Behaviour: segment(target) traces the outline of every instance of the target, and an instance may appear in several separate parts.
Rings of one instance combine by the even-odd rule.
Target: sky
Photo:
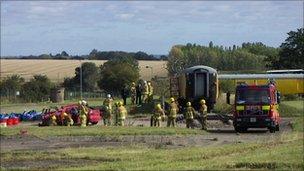
[[[178,44],[194,43],[206,46],[211,41],[216,45],[230,46],[234,45],[240,45],[244,42],[261,42],[269,46],[278,47],[287,37],[287,32],[303,27],[303,1],[178,1],[128,1],[122,2],[116,1],[6,1],[1,1],[1,56],[37,55],[45,53],[59,54],[63,50],[72,55],[80,55],[89,54],[93,48],[103,51],[117,50],[132,52],[143,51],[149,54],[168,54],[172,46]]]

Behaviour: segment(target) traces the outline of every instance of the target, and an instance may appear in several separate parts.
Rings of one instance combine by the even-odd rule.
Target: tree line
[[[168,56],[164,55],[149,55],[146,53],[141,51],[135,52],[115,51],[98,51],[97,49],[93,49],[88,55],[70,55],[65,51],[63,51],[54,55],[52,53],[48,54],[43,54],[36,56],[34,55],[14,57],[1,57],[4,59],[49,59],[70,60],[81,60],[85,59],[92,60],[108,60],[113,59],[118,57],[123,58],[129,58],[129,57],[133,58],[137,60],[166,60]]]
[[[243,43],[241,47],[234,45],[231,47],[226,47],[214,45],[211,41],[208,46],[203,46],[189,43],[185,45],[176,45],[171,48],[168,58],[167,68],[170,74],[178,73],[184,69],[196,65],[205,65],[210,66],[218,70],[223,71],[258,71],[268,69],[300,69],[304,68],[304,39],[303,28],[288,33],[288,36],[279,48],[275,48],[267,46],[260,42],[254,43]]]
[[[86,62],[82,63],[81,67],[77,67],[75,70],[75,76],[70,78],[65,78],[63,83],[57,84],[52,83],[48,77],[44,75],[34,75],[31,81],[25,82],[23,78],[18,75],[9,76],[0,82],[1,97],[5,97],[9,98],[14,101],[17,97],[22,99],[25,102],[35,102],[48,101],[50,97],[51,90],[59,87],[63,87],[67,90],[76,91],[80,91],[80,79],[82,79],[82,91],[87,92],[93,92],[101,90],[115,95],[119,95],[120,91],[126,86],[132,85],[130,84],[139,80],[139,70],[138,61],[131,57],[116,57],[109,60],[102,65],[98,66],[92,62]]]

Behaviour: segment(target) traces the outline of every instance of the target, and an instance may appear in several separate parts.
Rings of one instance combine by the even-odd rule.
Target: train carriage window
[[[207,74],[205,73],[196,73],[195,76],[196,76],[195,79],[195,96],[206,96],[207,78],[206,79],[207,75],[206,77]]]

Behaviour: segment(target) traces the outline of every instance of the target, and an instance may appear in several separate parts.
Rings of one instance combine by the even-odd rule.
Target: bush
[[[27,82],[23,85],[21,91],[21,95],[24,100],[28,102],[39,102],[48,100],[50,96],[50,91],[53,86],[51,82],[47,76],[39,75],[35,75],[34,78]]]
[[[99,82],[98,83],[98,87],[99,85],[100,89],[104,89],[105,91],[117,94],[123,89],[125,85],[129,85],[133,82],[138,80],[139,78],[139,73],[138,64],[136,60],[130,58],[126,59],[122,58],[116,58],[107,62],[100,66],[100,70],[101,78]]]
[[[231,92],[231,93],[235,91],[235,85],[233,80],[221,80],[219,85],[220,91],[220,92],[224,93]]]

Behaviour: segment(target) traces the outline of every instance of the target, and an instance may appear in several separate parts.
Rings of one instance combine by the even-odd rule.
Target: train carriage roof
[[[194,66],[186,69],[181,72],[184,73],[192,73],[196,70],[200,70],[200,69],[208,71],[210,73],[217,73],[217,72],[214,68],[207,66],[201,65],[197,65],[199,66]]]

